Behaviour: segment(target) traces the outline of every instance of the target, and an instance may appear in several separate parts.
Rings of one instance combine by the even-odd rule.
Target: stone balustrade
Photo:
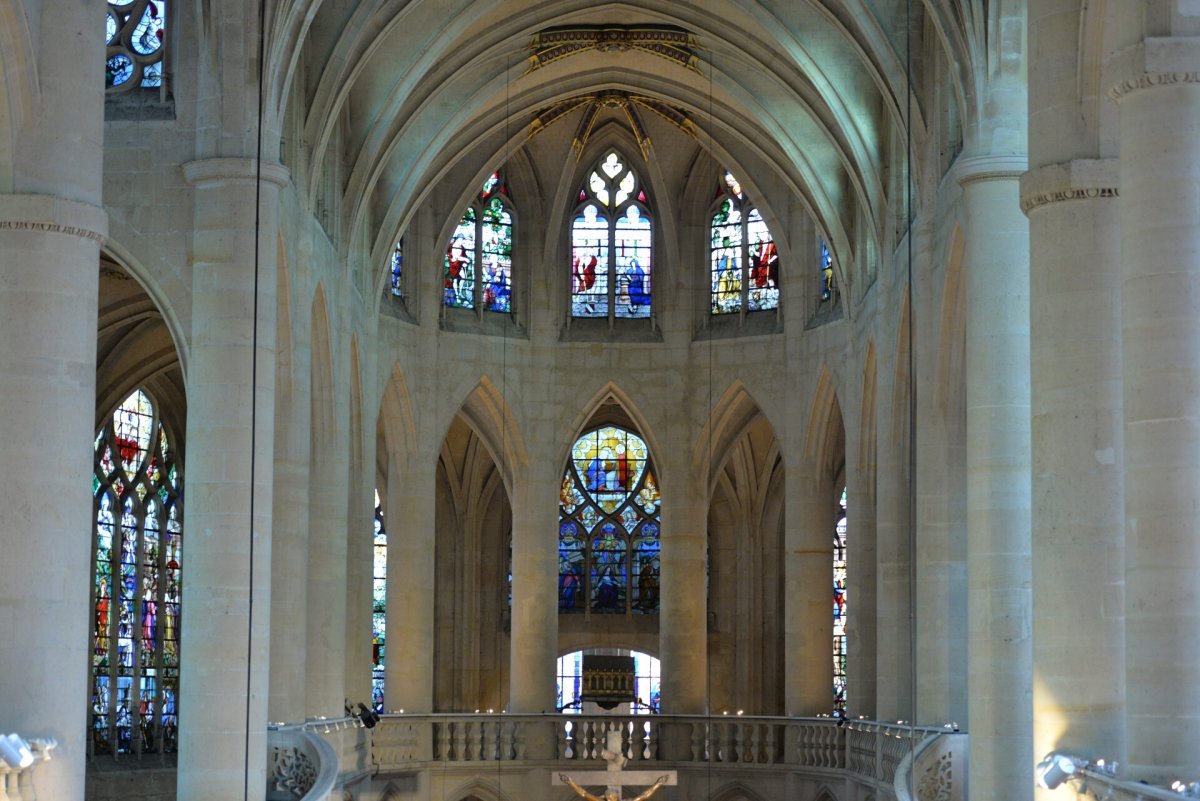
[[[26,742],[22,739],[21,744],[27,748],[32,760],[27,766],[11,765],[0,756],[0,801],[37,801],[37,796],[33,784],[33,774],[40,765],[51,758],[51,751],[57,746],[53,740],[34,739]]]
[[[439,714],[418,715],[388,714],[371,730],[363,728],[354,718],[272,727],[269,733],[269,801],[338,799],[337,791],[372,776],[383,778],[451,768],[489,772],[503,767],[505,771],[593,768],[600,761],[608,731],[621,731],[623,751],[632,770],[640,763],[661,765],[685,774],[690,770],[731,774],[758,771],[763,775],[801,774],[830,780],[849,776],[877,797],[909,801],[960,801],[965,797],[967,735],[945,729],[824,718],[580,715]]]

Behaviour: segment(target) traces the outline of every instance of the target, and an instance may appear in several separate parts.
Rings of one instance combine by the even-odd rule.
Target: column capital
[[[260,177],[259,164],[258,159],[248,158],[212,158],[188,162],[183,165],[184,176],[189,183],[196,186],[202,186],[209,184],[231,182],[254,182]],[[261,178],[267,183],[282,189],[288,184],[290,173],[286,167],[276,162],[261,162]]]
[[[1116,53],[1109,62],[1108,75],[1114,82],[1108,93],[1111,99],[1118,102],[1130,94],[1147,89],[1184,84],[1200,84],[1200,37],[1147,37],[1143,42],[1124,48]]]
[[[1070,161],[1044,165],[1033,169],[1021,176],[1021,209],[1027,215],[1032,211],[1043,206],[1073,200],[1103,198],[1115,198],[1119,196],[1119,162],[1115,159],[1076,159]]]
[[[1010,154],[988,154],[965,157],[958,161],[955,168],[958,174],[958,181],[962,186],[981,181],[1018,179],[1028,168],[1028,155],[1021,153]]]
[[[24,230],[57,233],[92,240],[102,244],[108,238],[108,214],[102,207],[53,195],[37,194],[0,194],[0,230]]]

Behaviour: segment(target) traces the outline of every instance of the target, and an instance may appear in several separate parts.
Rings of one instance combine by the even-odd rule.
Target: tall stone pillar
[[[384,672],[385,706],[390,711],[433,712],[436,571],[435,566],[436,454],[426,454],[401,466],[394,455],[389,461],[387,495],[383,505],[388,534],[386,618],[387,632]]]
[[[374,568],[373,532],[375,479],[375,439],[373,425],[368,434],[361,420],[375,420],[377,416],[360,407],[352,410],[350,427],[351,453],[346,512],[348,522],[346,584],[346,626],[345,693],[350,702],[371,705],[373,584]],[[351,404],[361,404],[363,396],[371,397],[367,392],[357,393],[351,392]],[[358,379],[365,380],[369,371],[364,368]]]
[[[252,159],[216,158],[185,164],[184,175],[194,187],[195,225],[193,244],[193,329],[188,381],[186,579],[184,583],[180,715],[180,741],[177,787],[179,800],[238,797],[263,798],[266,787],[266,734],[269,661],[275,361],[276,267],[279,189],[286,184],[287,170],[275,163],[259,165]]]
[[[853,719],[861,715],[873,720],[876,716],[877,661],[876,636],[877,631],[875,474],[872,469],[863,463],[853,449],[847,448],[847,455],[847,617],[847,712]]]
[[[704,480],[693,475],[684,458],[674,458],[669,453],[660,475],[662,497],[661,522],[659,644],[662,673],[662,695],[664,711],[674,714],[708,714],[707,557],[707,500]]]
[[[1125,444],[1126,716],[1129,776],[1154,781],[1195,777],[1200,758],[1200,520],[1196,500],[1200,476],[1200,258],[1200,63],[1200,38],[1150,37],[1127,53],[1123,79],[1113,89],[1120,117],[1120,183],[1122,362]]]
[[[557,544],[559,497],[561,482],[560,465],[538,464],[528,466],[527,471],[515,477],[512,546],[512,606],[509,713],[537,713],[554,711],[556,707],[556,666],[558,639],[557,571],[558,567]]]
[[[14,118],[12,163],[0,164],[0,186],[14,193],[0,195],[0,366],[0,420],[4,420],[4,446],[0,454],[6,477],[0,489],[0,632],[0,731],[59,741],[53,760],[38,767],[33,782],[39,798],[83,800],[90,615],[88,611],[93,528],[90,496],[95,413],[95,373],[99,246],[107,233],[107,216],[101,208],[104,37],[96,35],[96,11],[87,4],[50,0],[42,8],[43,25],[31,32],[38,62],[24,66],[35,73],[40,97],[29,99],[27,116]],[[64,58],[64,41],[72,42],[70,58]]]
[[[307,600],[309,492],[311,442],[309,436],[280,436],[275,438],[273,500],[272,575],[271,634],[271,677],[268,713],[270,721],[294,723],[304,721],[307,654]],[[277,430],[283,432],[304,432],[310,426],[310,350],[307,334],[291,332],[292,351],[282,361],[277,373],[276,416]]]
[[[1012,801],[1033,798],[1033,770],[1031,732],[1032,707],[1030,517],[1031,497],[1029,338],[1029,227],[1019,205],[1019,177],[1027,165],[1024,155],[970,157],[959,162],[964,195],[967,326],[966,343],[967,395],[968,647],[969,728],[972,740],[969,780],[973,798]]]
[[[832,628],[832,550],[835,503],[833,482],[814,467],[797,466],[787,468],[785,479],[785,582],[784,591],[785,639],[784,682],[785,714],[792,716],[808,716],[831,713],[833,705]]]
[[[882,396],[888,399],[877,407],[878,430],[883,432],[878,444],[879,467],[877,480],[876,525],[877,692],[876,713],[880,720],[909,720],[913,717],[912,694],[912,673],[913,661],[910,630],[910,553],[908,435],[908,403],[896,404],[891,402],[896,390],[894,378],[883,383],[890,390]],[[906,363],[899,365],[888,359],[884,367],[897,377],[907,372]],[[903,336],[906,329],[902,324],[896,330]]]

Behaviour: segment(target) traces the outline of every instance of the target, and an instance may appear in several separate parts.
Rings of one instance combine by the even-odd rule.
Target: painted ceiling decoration
[[[657,55],[700,73],[696,38],[683,28],[665,25],[643,25],[631,26],[609,25],[551,27],[534,35],[530,43],[531,54],[526,74],[547,64],[589,50],[618,53],[636,49]]]
[[[644,158],[649,159],[650,139],[637,108],[642,107],[660,116],[694,139],[695,128],[690,118],[684,110],[658,99],[614,90],[569,98],[549,106],[535,114],[530,126],[529,137],[533,137],[570,113],[580,108],[585,109],[572,143],[577,162],[582,155],[601,112],[606,109],[618,109],[623,112]]]

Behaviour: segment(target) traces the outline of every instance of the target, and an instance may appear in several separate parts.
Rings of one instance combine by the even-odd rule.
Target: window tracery
[[[645,442],[631,431],[607,425],[584,434],[573,444],[560,495],[559,550],[559,610],[565,613],[586,611],[595,614],[657,614],[659,606],[659,516],[661,499]]]
[[[578,318],[649,318],[651,310],[652,222],[648,207],[649,200],[636,174],[616,151],[609,151],[592,171],[579,191],[571,231],[571,268],[572,272],[571,315]]]
[[[93,485],[94,511],[91,747],[94,753],[110,754],[172,752],[177,748],[180,641],[182,526],[182,477],[174,449],[150,396],[138,388],[120,404],[95,440]]]
[[[778,308],[779,300],[779,259],[776,244],[758,209],[748,201],[740,183],[728,170],[716,193],[716,208],[710,223],[710,308],[713,315],[761,311]]]
[[[111,93],[128,91],[138,87],[155,88],[162,86],[168,0],[133,0],[127,3],[110,0],[107,4],[106,29],[106,90]]]
[[[511,312],[512,262],[512,247],[514,228],[512,199],[502,173],[498,171],[489,175],[477,197],[467,208],[451,236],[444,261],[444,306],[504,313]]]

